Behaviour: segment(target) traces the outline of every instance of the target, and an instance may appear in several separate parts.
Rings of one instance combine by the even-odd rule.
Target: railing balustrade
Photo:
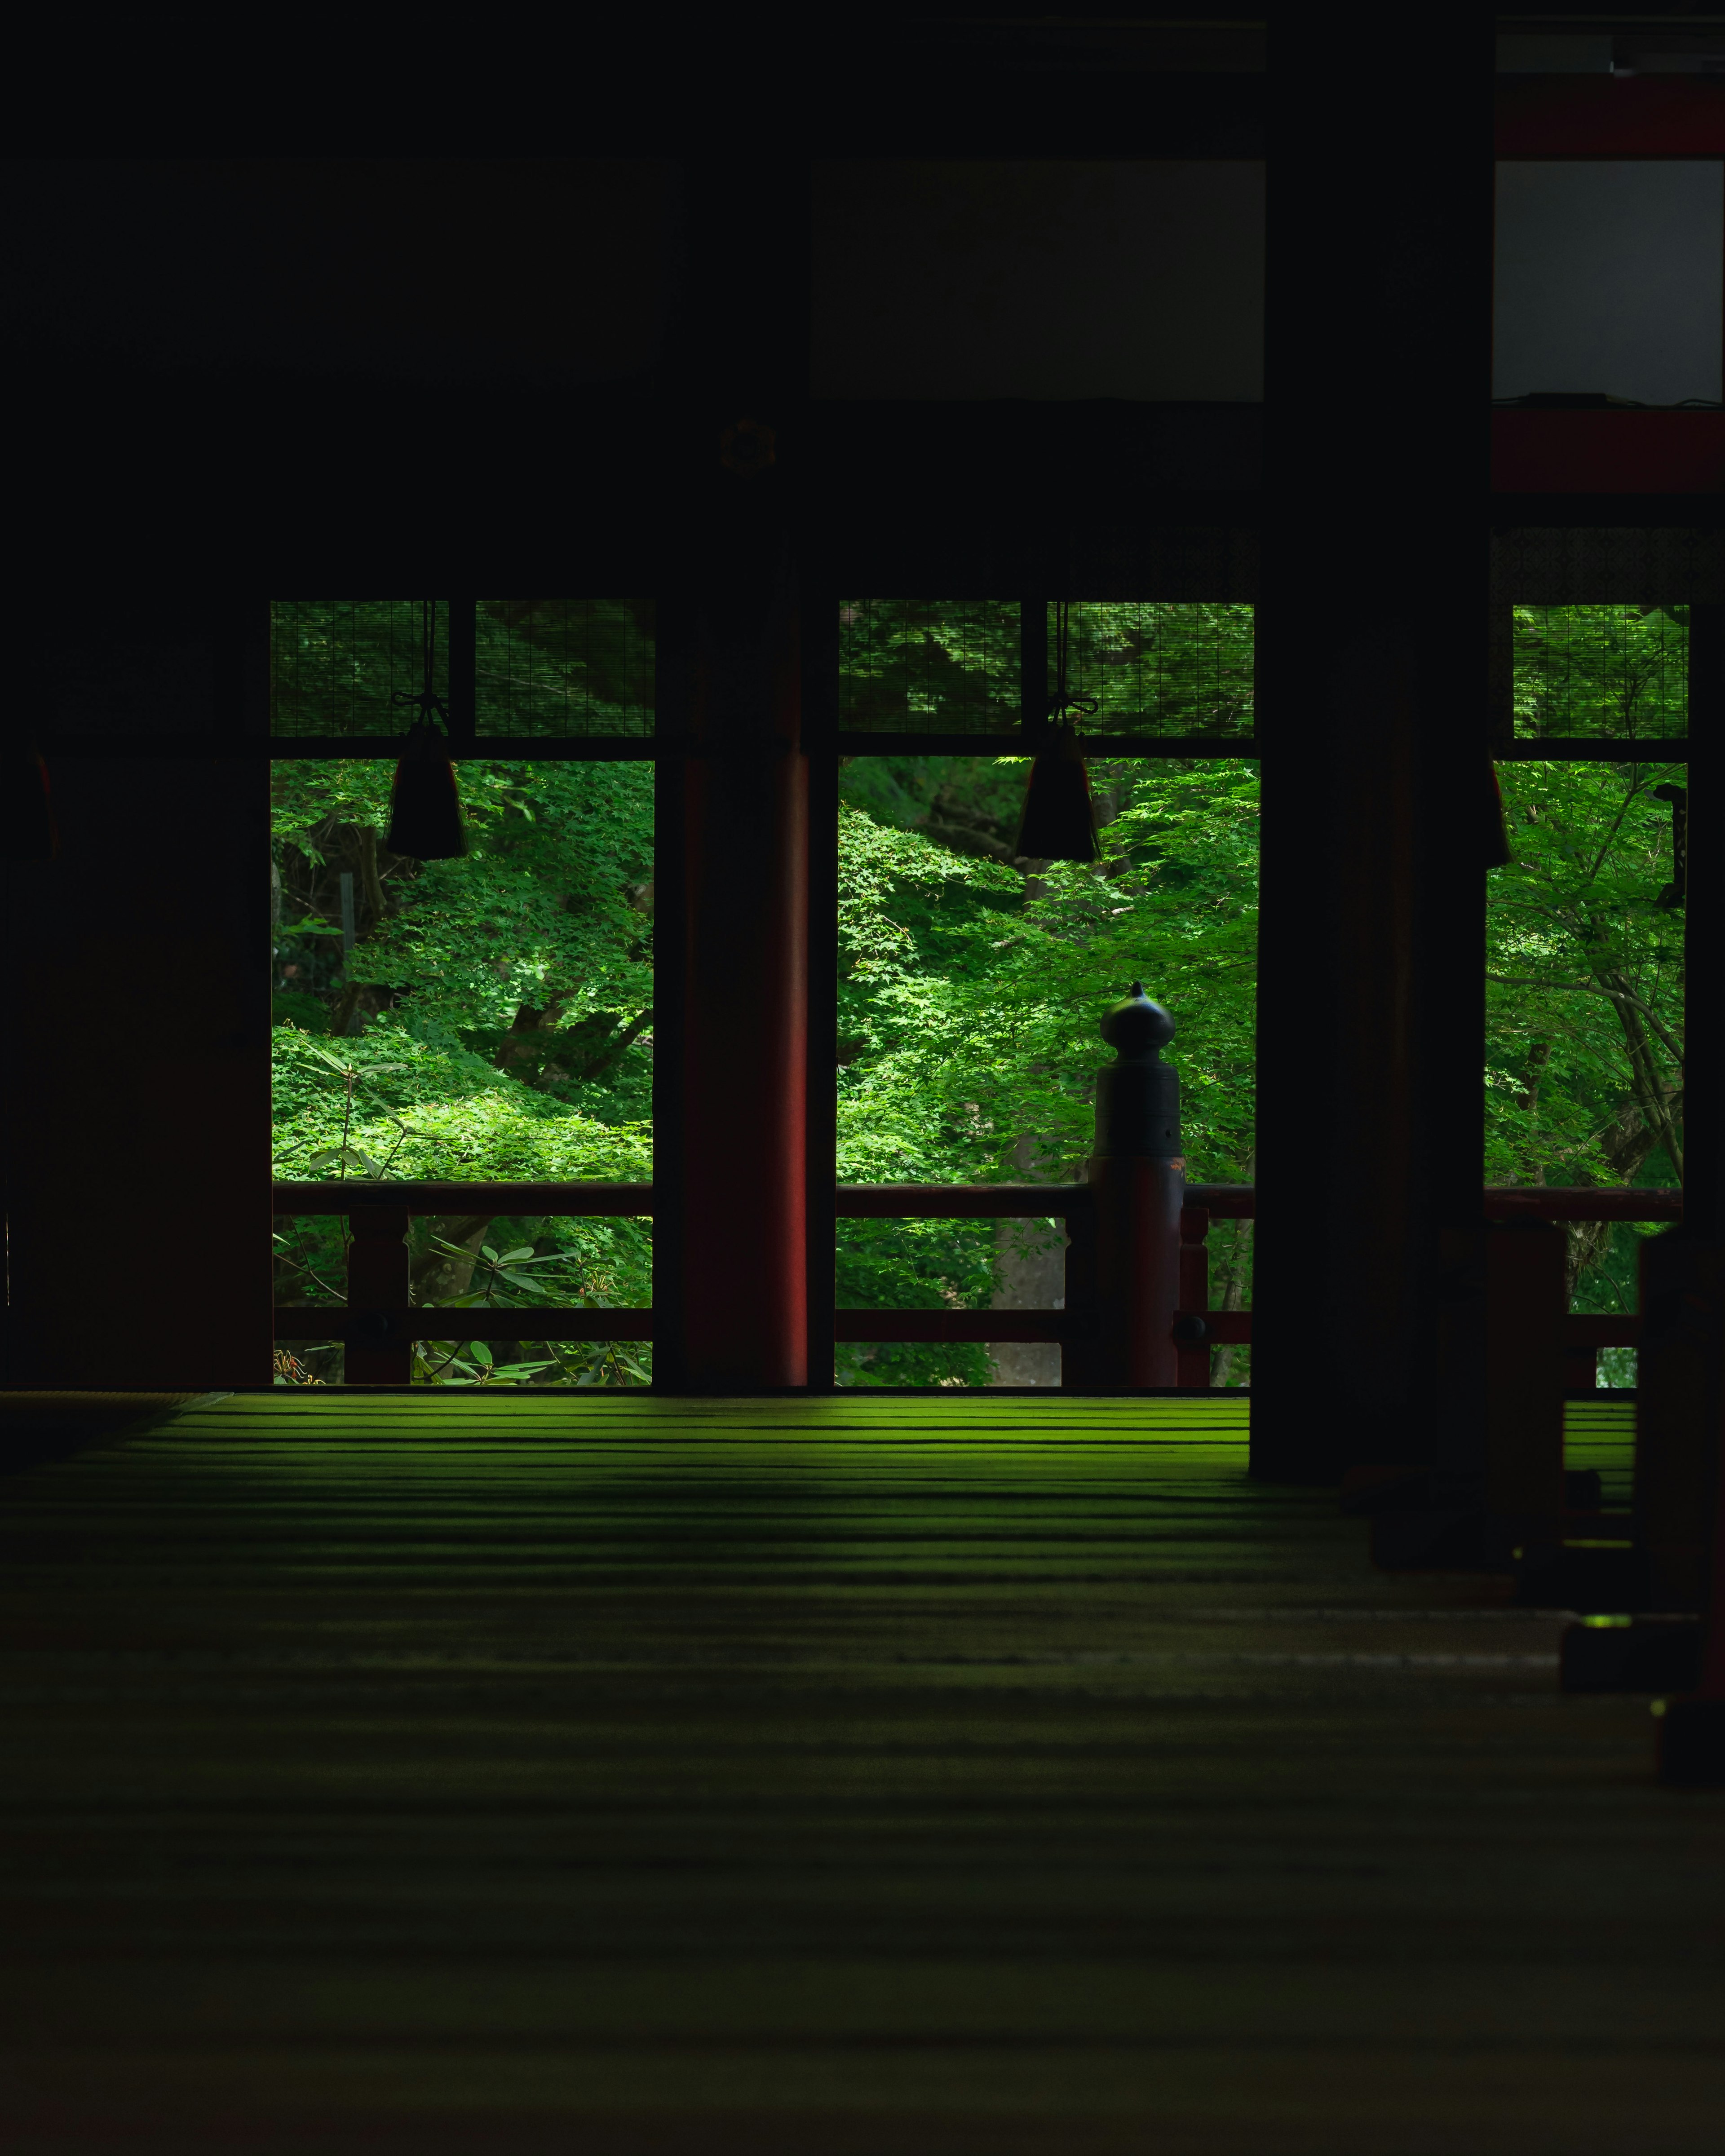
[[[1068,1232],[1065,1306],[1043,1309],[839,1308],[834,1337],[845,1342],[1052,1343],[1063,1347],[1063,1383],[1075,1390],[1208,1389],[1214,1348],[1252,1342],[1251,1312],[1210,1308],[1208,1232],[1214,1219],[1255,1217],[1255,1186],[1184,1181],[1175,1072],[1159,1058],[1173,1023],[1135,986],[1101,1023],[1117,1059],[1098,1074],[1096,1147],[1085,1180],[1042,1184],[839,1184],[834,1209],[845,1219],[1060,1219]],[[651,1218],[656,1207],[649,1183],[282,1181],[273,1186],[277,1217],[344,1217],[350,1224],[346,1305],[283,1303],[275,1308],[278,1337],[301,1337],[313,1331],[343,1342],[348,1383],[406,1384],[414,1342],[454,1335],[478,1340],[651,1340],[655,1327],[651,1307],[452,1308],[409,1304],[407,1235],[412,1217],[457,1213],[533,1217]],[[1499,1187],[1481,1193],[1487,1224],[1681,1220],[1681,1192],[1673,1189]],[[1559,1306],[1545,1313],[1558,1331],[1565,1384],[1573,1390],[1592,1383],[1599,1349],[1638,1345],[1639,1316],[1573,1315]],[[1523,1277],[1538,1250],[1512,1237],[1495,1262],[1499,1301],[1562,1293]]]

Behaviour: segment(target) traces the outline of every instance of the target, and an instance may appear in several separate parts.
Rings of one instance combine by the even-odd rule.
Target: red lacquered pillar
[[[783,593],[767,599],[738,593],[699,606],[694,624],[688,767],[684,793],[683,1077],[681,1089],[680,1350],[673,1381],[680,1391],[738,1394],[808,1383],[807,1232],[804,1192],[808,1064],[809,767],[801,743],[797,612]]]
[[[1096,1152],[1088,1166],[1093,1196],[1096,1329],[1091,1382],[1101,1390],[1173,1388],[1179,1379],[1179,1353],[1174,1337],[1181,1278],[1180,1227],[1185,1168],[1180,1154],[1178,1076],[1159,1057],[1159,1050],[1173,1035],[1173,1020],[1134,983],[1132,994],[1106,1014],[1099,1029],[1117,1052],[1117,1061],[1097,1074]]]

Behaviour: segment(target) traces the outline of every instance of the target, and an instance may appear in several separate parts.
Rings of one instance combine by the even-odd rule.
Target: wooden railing
[[[454,1335],[483,1340],[650,1340],[655,1335],[651,1307],[451,1307],[410,1304],[407,1236],[411,1217],[452,1214],[527,1217],[650,1218],[655,1209],[653,1184],[587,1182],[434,1183],[281,1182],[273,1187],[278,1217],[344,1217],[351,1222],[346,1306],[286,1302],[275,1306],[277,1337],[326,1336],[345,1342],[350,1383],[406,1383],[413,1342]],[[1166,1313],[1178,1348],[1178,1385],[1201,1390],[1209,1385],[1212,1348],[1252,1340],[1251,1312],[1209,1307],[1208,1230],[1213,1219],[1253,1219],[1257,1200],[1253,1185],[1185,1183],[1179,1220],[1178,1305]],[[1072,1347],[1094,1338],[1099,1317],[1094,1300],[1071,1295],[1070,1306],[1040,1309],[841,1308],[835,1312],[834,1337],[845,1342],[1050,1343]],[[1043,1184],[839,1185],[835,1209],[839,1217],[881,1219],[1061,1219],[1081,1250],[1094,1212],[1095,1193],[1088,1183]],[[1486,1222],[1678,1221],[1682,1194],[1672,1189],[1496,1187],[1482,1193]],[[1635,1346],[1640,1336],[1638,1317],[1567,1316],[1563,1342],[1574,1388],[1591,1383],[1593,1358],[1601,1348]]]

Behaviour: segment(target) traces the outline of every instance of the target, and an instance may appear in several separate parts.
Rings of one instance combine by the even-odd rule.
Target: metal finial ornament
[[[467,854],[465,824],[452,762],[445,744],[449,726],[448,706],[434,693],[436,601],[422,601],[423,689],[418,692],[393,691],[391,704],[417,708],[420,716],[409,728],[406,747],[396,767],[392,789],[391,819],[385,844],[392,853],[423,860],[457,858]]]
[[[772,429],[745,418],[721,433],[719,459],[723,468],[742,476],[753,476],[776,463],[775,434]]]
[[[1097,1072],[1096,1150],[1098,1157],[1147,1156],[1177,1160],[1181,1152],[1178,1077],[1173,1069],[1160,1061],[1160,1050],[1173,1040],[1176,1028],[1170,1013],[1147,996],[1142,982],[1133,981],[1128,995],[1103,1014],[1097,1030],[1116,1053],[1116,1061]]]
[[[1068,688],[1068,601],[1055,603],[1055,687],[1044,721],[1036,729],[1042,742],[1032,764],[1015,850],[1022,858],[1093,863],[1100,859],[1094,806],[1074,721],[1096,710],[1097,699],[1071,696]]]

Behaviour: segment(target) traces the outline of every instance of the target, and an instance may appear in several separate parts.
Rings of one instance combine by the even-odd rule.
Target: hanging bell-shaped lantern
[[[459,858],[467,852],[465,824],[452,762],[444,741],[429,724],[421,723],[410,729],[405,750],[397,765],[392,790],[391,817],[385,844],[392,853],[423,860]]]
[[[0,858],[18,863],[46,862],[57,858],[59,839],[51,806],[49,783],[44,761],[32,744],[15,739],[0,748]]]
[[[453,765],[444,738],[434,728],[434,719],[448,725],[448,711],[434,690],[435,601],[422,603],[423,685],[420,693],[395,692],[392,703],[417,708],[420,715],[410,729],[393,777],[390,823],[385,844],[392,853],[423,860],[460,858],[467,853],[465,825]]]
[[[1087,773],[1076,732],[1070,726],[1056,725],[1049,731],[1032,764],[1015,850],[1019,857],[1090,863],[1100,859],[1095,813]]]
[[[1045,720],[1033,709],[1026,713],[1027,729],[1037,747],[1024,803],[1016,851],[1023,858],[1091,863],[1100,859],[1095,813],[1086,767],[1072,721],[1073,714],[1094,712],[1097,700],[1068,694],[1070,602],[1058,601],[1054,607],[1055,680]]]

